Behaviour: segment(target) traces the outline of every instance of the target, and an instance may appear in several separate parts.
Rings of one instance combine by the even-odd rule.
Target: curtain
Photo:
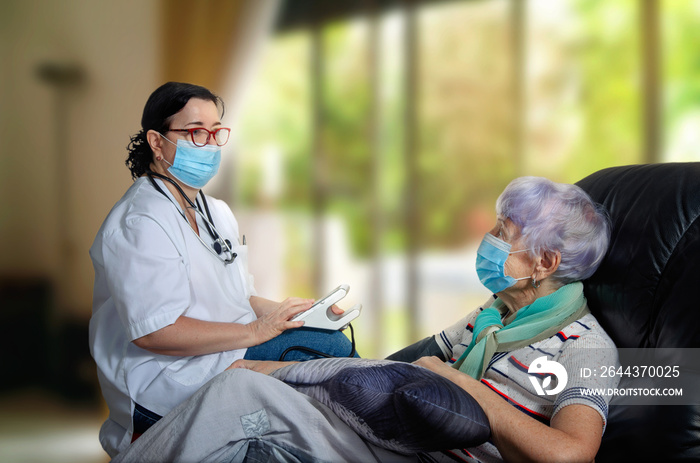
[[[276,11],[277,0],[161,0],[162,10],[162,65],[163,81],[177,81],[193,83],[207,87],[215,93],[221,93],[223,87],[229,87],[229,78],[236,79],[236,75],[227,75],[236,64],[245,67],[245,61],[251,46],[255,46],[256,39],[260,37],[260,29],[268,27],[269,21],[264,20]]]

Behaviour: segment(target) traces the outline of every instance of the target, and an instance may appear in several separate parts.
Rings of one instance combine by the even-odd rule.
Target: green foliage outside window
[[[369,256],[372,239],[379,239],[385,252],[403,252],[406,242],[404,195],[408,188],[415,189],[420,228],[416,231],[423,249],[454,249],[476,239],[492,216],[496,197],[513,177],[520,175],[545,175],[555,180],[573,182],[603,167],[641,162],[643,143],[639,2],[631,0],[558,0],[559,16],[546,22],[551,2],[531,0],[526,9],[525,119],[520,121],[514,96],[515,78],[510,2],[494,0],[481,2],[447,2],[424,6],[418,11],[418,90],[414,97],[418,124],[417,185],[407,185],[404,134],[405,83],[401,12],[389,12],[380,19],[381,41],[374,45],[380,52],[379,78],[381,87],[379,107],[380,165],[379,195],[373,196],[371,178],[370,111],[373,105],[370,85],[368,20],[360,18],[327,25],[322,29],[323,82],[311,81],[311,32],[304,30],[274,36],[244,110],[239,138],[240,152],[237,193],[241,203],[255,206],[264,203],[259,186],[266,176],[260,160],[269,144],[281,152],[283,189],[273,203],[277,209],[312,214],[313,168],[320,169],[326,213],[343,217],[355,256]],[[667,146],[674,146],[673,135],[690,120],[700,120],[700,27],[700,1],[660,1],[662,22],[663,132]],[[315,166],[312,150],[312,85],[322,86],[322,145],[324,162]],[[372,237],[371,210],[378,204],[382,218],[382,237]],[[523,146],[516,146],[516,128],[523,123]],[[681,156],[690,156],[687,143]]]

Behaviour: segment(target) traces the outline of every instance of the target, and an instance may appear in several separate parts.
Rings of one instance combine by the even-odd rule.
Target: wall
[[[51,282],[55,296],[54,317],[88,319],[90,312],[93,275],[88,249],[105,215],[131,182],[128,170],[124,164],[129,136],[138,130],[144,102],[158,83],[159,1],[121,0],[117,2],[85,0],[54,1],[48,0],[3,0],[0,15],[0,199],[0,278],[44,278]],[[62,90],[39,78],[37,69],[45,63],[77,65],[84,75],[83,83]]]

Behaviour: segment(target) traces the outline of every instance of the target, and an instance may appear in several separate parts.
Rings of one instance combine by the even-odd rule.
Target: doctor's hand
[[[291,297],[278,304],[277,308],[261,316],[256,320],[247,325],[250,329],[254,342],[252,345],[257,345],[267,341],[279,335],[286,330],[294,328],[298,328],[304,325],[304,321],[290,321],[294,316],[309,309],[314,301],[311,299],[306,299]]]

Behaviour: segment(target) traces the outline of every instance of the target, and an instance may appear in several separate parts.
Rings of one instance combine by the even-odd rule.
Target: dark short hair
[[[149,130],[154,130],[162,134],[169,129],[172,116],[180,111],[187,104],[190,99],[195,98],[211,101],[221,110],[221,118],[224,113],[224,105],[222,99],[204,87],[187,83],[169,82],[162,85],[151,94],[145,105],[141,121],[141,130],[130,138],[130,142],[127,147],[128,153],[126,163],[134,180],[144,174],[152,161],[153,153],[147,140],[146,135]]]

